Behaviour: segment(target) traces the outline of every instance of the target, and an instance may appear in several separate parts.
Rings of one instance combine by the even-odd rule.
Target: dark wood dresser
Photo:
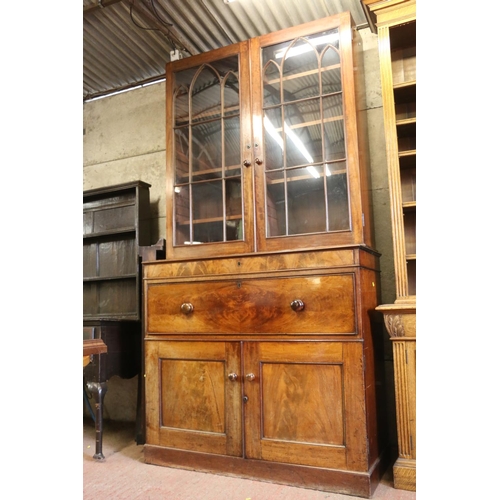
[[[96,448],[95,459],[105,459],[102,450],[102,414],[104,398],[107,390],[107,381],[113,376],[129,379],[142,373],[142,328],[141,315],[142,291],[141,250],[150,246],[150,215],[149,184],[138,181],[83,192],[83,339],[101,339],[107,347],[107,353],[93,356],[91,361],[84,369],[84,381],[94,400],[94,413],[96,424]],[[137,442],[143,442],[143,377],[139,377],[137,399]]]

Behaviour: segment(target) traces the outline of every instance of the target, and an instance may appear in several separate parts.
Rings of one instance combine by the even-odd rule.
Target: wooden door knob
[[[186,315],[187,315],[193,312],[194,308],[192,304],[190,303],[183,303],[180,308],[182,313]]]
[[[290,305],[292,309],[292,310],[297,311],[295,312],[301,311],[304,309],[305,305],[303,301],[299,299],[295,299],[297,300],[293,300]]]

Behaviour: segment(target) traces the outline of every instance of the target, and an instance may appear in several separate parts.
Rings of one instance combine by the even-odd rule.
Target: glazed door
[[[362,344],[354,342],[248,342],[244,344],[244,397],[248,398],[244,406],[245,416],[245,453],[247,458],[346,470],[367,471],[364,397],[362,383],[363,378],[362,355]]]
[[[240,372],[240,344],[236,342],[215,342],[145,341],[146,367],[146,405],[148,409],[146,417],[146,439],[148,444],[201,452],[237,456],[242,456],[241,407],[242,401],[240,380],[237,376]]]
[[[253,244],[253,208],[252,169],[248,169],[252,154],[250,113],[248,43],[244,42],[168,64],[166,72],[167,150],[167,229],[172,238],[167,238],[167,257],[193,258],[245,252],[250,251]]]
[[[260,250],[280,251],[285,243],[287,248],[302,248],[321,245],[350,244],[361,238],[361,225],[360,200],[358,196],[359,170],[357,151],[356,111],[352,75],[352,49],[351,22],[348,14],[319,22],[262,36],[251,40],[252,73],[254,143],[258,146],[255,152],[256,204],[263,209],[257,212],[257,243]]]

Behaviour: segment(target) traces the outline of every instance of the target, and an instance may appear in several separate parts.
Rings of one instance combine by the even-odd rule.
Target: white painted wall
[[[165,86],[164,82],[89,102],[84,104],[83,122],[83,190],[96,188],[138,180],[151,184],[150,193],[152,220],[152,243],[156,242],[159,237],[165,237]]]

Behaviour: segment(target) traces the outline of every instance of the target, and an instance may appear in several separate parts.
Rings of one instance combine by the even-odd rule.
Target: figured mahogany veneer
[[[258,468],[251,468],[246,461],[262,460],[273,468],[287,464],[300,468],[300,475],[287,483],[316,488],[316,468],[322,468],[321,489],[370,496],[383,468],[384,431],[376,422],[382,373],[375,362],[381,339],[369,315],[377,303],[378,270],[359,267],[359,261],[378,263],[375,254],[361,250],[351,250],[351,260],[329,268],[323,264],[335,261],[335,252],[309,252],[309,269],[269,270],[265,279],[258,273],[247,272],[244,277],[216,272],[230,267],[227,259],[207,259],[181,277],[172,278],[181,262],[144,264],[146,329],[145,346],[146,388],[146,462],[174,465],[224,473],[234,469],[249,477],[262,478]],[[239,256],[240,268],[255,269],[254,256]],[[303,298],[304,310],[294,311],[290,305],[298,295]],[[193,310],[185,314],[180,308],[187,300],[193,304]],[[283,260],[296,261],[298,255],[288,254]],[[231,466],[222,456],[236,460]],[[351,481],[357,484],[353,488],[343,485]],[[213,460],[207,461],[204,454],[213,455]],[[354,472],[359,476],[358,482],[353,479]]]
[[[247,279],[201,282],[164,283],[150,286],[148,292],[148,330],[150,334],[167,332],[171,334],[196,333],[229,333],[237,331],[241,334],[263,333],[268,334],[287,332],[302,333],[311,332],[329,334],[333,333],[354,334],[356,330],[354,304],[354,275],[350,273],[345,275],[278,278]],[[295,299],[303,302],[303,310],[295,311],[291,305]],[[180,309],[184,303],[192,306],[185,313]],[[328,296],[323,292],[329,290]]]

